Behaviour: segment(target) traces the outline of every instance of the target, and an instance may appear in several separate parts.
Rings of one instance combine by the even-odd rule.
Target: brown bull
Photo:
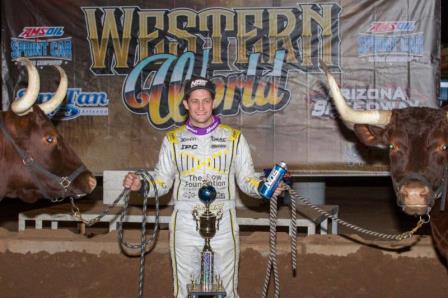
[[[56,66],[61,76],[60,84],[52,99],[39,105],[33,105],[39,93],[39,76],[36,68],[29,60],[22,58],[20,62],[25,64],[28,74],[28,87],[23,97],[15,100],[11,106],[11,111],[1,112],[0,117],[0,200],[6,197],[19,198],[28,202],[33,202],[42,197],[54,200],[71,196],[79,197],[91,192],[96,187],[96,179],[85,167],[73,150],[67,145],[52,123],[46,115],[56,109],[65,97],[67,90],[67,77],[62,68]]]
[[[446,110],[433,108],[419,107],[412,107],[387,111],[355,111],[347,105],[334,78],[324,66],[330,88],[335,105],[340,115],[343,120],[354,124],[353,130],[361,142],[368,146],[375,146],[389,149],[390,171],[397,198],[397,203],[408,215],[423,215],[431,213],[431,223],[433,238],[441,254],[448,260],[448,211],[441,211],[446,209],[446,188],[448,176],[448,115]],[[432,209],[437,198],[441,198],[439,208]]]

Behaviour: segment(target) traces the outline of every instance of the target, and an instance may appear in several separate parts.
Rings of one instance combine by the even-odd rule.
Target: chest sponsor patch
[[[219,148],[224,148],[228,147],[224,144],[212,144],[211,147],[212,149]]]
[[[180,142],[187,142],[196,141],[196,137],[181,137],[180,140]]]
[[[182,144],[181,149],[182,150],[194,150],[198,148],[198,145],[196,144]]]
[[[225,142],[228,140],[224,137],[217,137],[211,136],[211,140],[214,142]]]

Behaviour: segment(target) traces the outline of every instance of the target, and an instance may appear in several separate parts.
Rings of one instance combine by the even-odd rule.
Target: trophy
[[[219,221],[222,216],[222,212],[213,213],[210,209],[210,204],[216,199],[216,190],[212,185],[204,183],[204,185],[199,190],[198,195],[200,200],[205,206],[205,211],[199,215],[198,209],[194,209],[193,216],[196,221],[196,229],[204,239],[205,243],[201,255],[201,269],[200,280],[196,281],[193,275],[191,284],[187,285],[188,297],[195,297],[206,296],[211,297],[224,298],[226,295],[222,282],[219,276],[214,274],[214,253],[210,245],[210,240],[214,237],[219,226]]]

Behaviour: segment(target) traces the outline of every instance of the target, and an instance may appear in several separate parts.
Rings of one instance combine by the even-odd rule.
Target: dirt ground
[[[55,231],[49,230],[17,233],[11,220],[23,206],[8,202],[1,202],[0,235],[0,297],[137,297],[139,258],[126,256],[118,252],[115,235],[97,235],[86,237],[67,230],[59,239]],[[298,247],[297,277],[292,277],[290,263],[289,244],[283,231],[279,238],[280,297],[448,297],[448,270],[434,254],[429,236],[423,235],[421,241],[407,251],[393,252],[356,243],[337,236],[300,236]],[[414,219],[401,220],[387,195],[388,189],[378,188],[376,193],[349,190],[364,198],[350,199],[340,192],[329,195],[328,203],[341,205],[340,215],[358,224],[386,232],[404,231],[415,223]],[[266,270],[268,247],[268,232],[242,231],[239,285],[239,293],[241,298],[260,297]],[[156,247],[146,256],[144,297],[172,297],[171,267],[168,250],[167,231],[162,231]],[[37,245],[57,247],[77,247],[80,242],[87,243],[89,249],[70,249],[64,250],[31,252]],[[107,245],[115,247],[115,251],[109,249],[91,250],[97,246],[103,248]],[[339,231],[344,234],[350,233],[342,227]],[[427,234],[427,230],[422,230],[421,234]],[[15,208],[4,208],[11,205]]]
[[[448,297],[448,274],[437,258],[417,257],[397,257],[393,255],[385,255],[381,250],[362,246],[357,252],[341,256],[332,256],[313,253],[299,254],[297,263],[298,273],[294,279],[291,273],[289,253],[281,253],[279,257],[280,291],[282,297]],[[139,259],[127,257],[122,254],[106,253],[94,254],[83,252],[63,252],[51,254],[47,252],[31,253],[14,253],[7,251],[0,254],[0,273],[1,297],[137,297]],[[247,247],[242,251],[240,268],[239,289],[240,297],[261,297],[261,293],[266,269],[267,258],[260,251],[260,246],[254,248]],[[171,272],[169,254],[154,250],[146,257],[144,297],[172,297]],[[320,239],[321,244],[331,246],[333,240]]]

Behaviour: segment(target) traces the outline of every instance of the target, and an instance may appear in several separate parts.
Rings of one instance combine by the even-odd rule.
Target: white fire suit
[[[260,180],[255,174],[249,147],[245,139],[239,131],[226,125],[221,124],[210,133],[203,135],[196,135],[186,129],[185,125],[169,132],[163,141],[159,156],[159,160],[154,172],[159,195],[166,194],[174,183],[173,193],[174,209],[170,225],[170,244],[172,264],[174,279],[174,297],[187,297],[187,284],[191,283],[192,276],[198,280],[200,275],[201,252],[204,244],[204,240],[196,229],[196,222],[192,214],[195,207],[203,206],[198,197],[198,191],[203,185],[203,180],[207,179],[216,188],[217,194],[216,199],[212,205],[212,210],[222,209],[223,216],[219,223],[219,228],[211,241],[211,247],[215,254],[215,274],[219,274],[221,278],[228,297],[239,297],[237,291],[239,256],[239,228],[236,220],[235,203],[237,196],[235,181],[243,192],[253,197],[260,197],[257,190]],[[149,195],[155,195],[152,190]]]

